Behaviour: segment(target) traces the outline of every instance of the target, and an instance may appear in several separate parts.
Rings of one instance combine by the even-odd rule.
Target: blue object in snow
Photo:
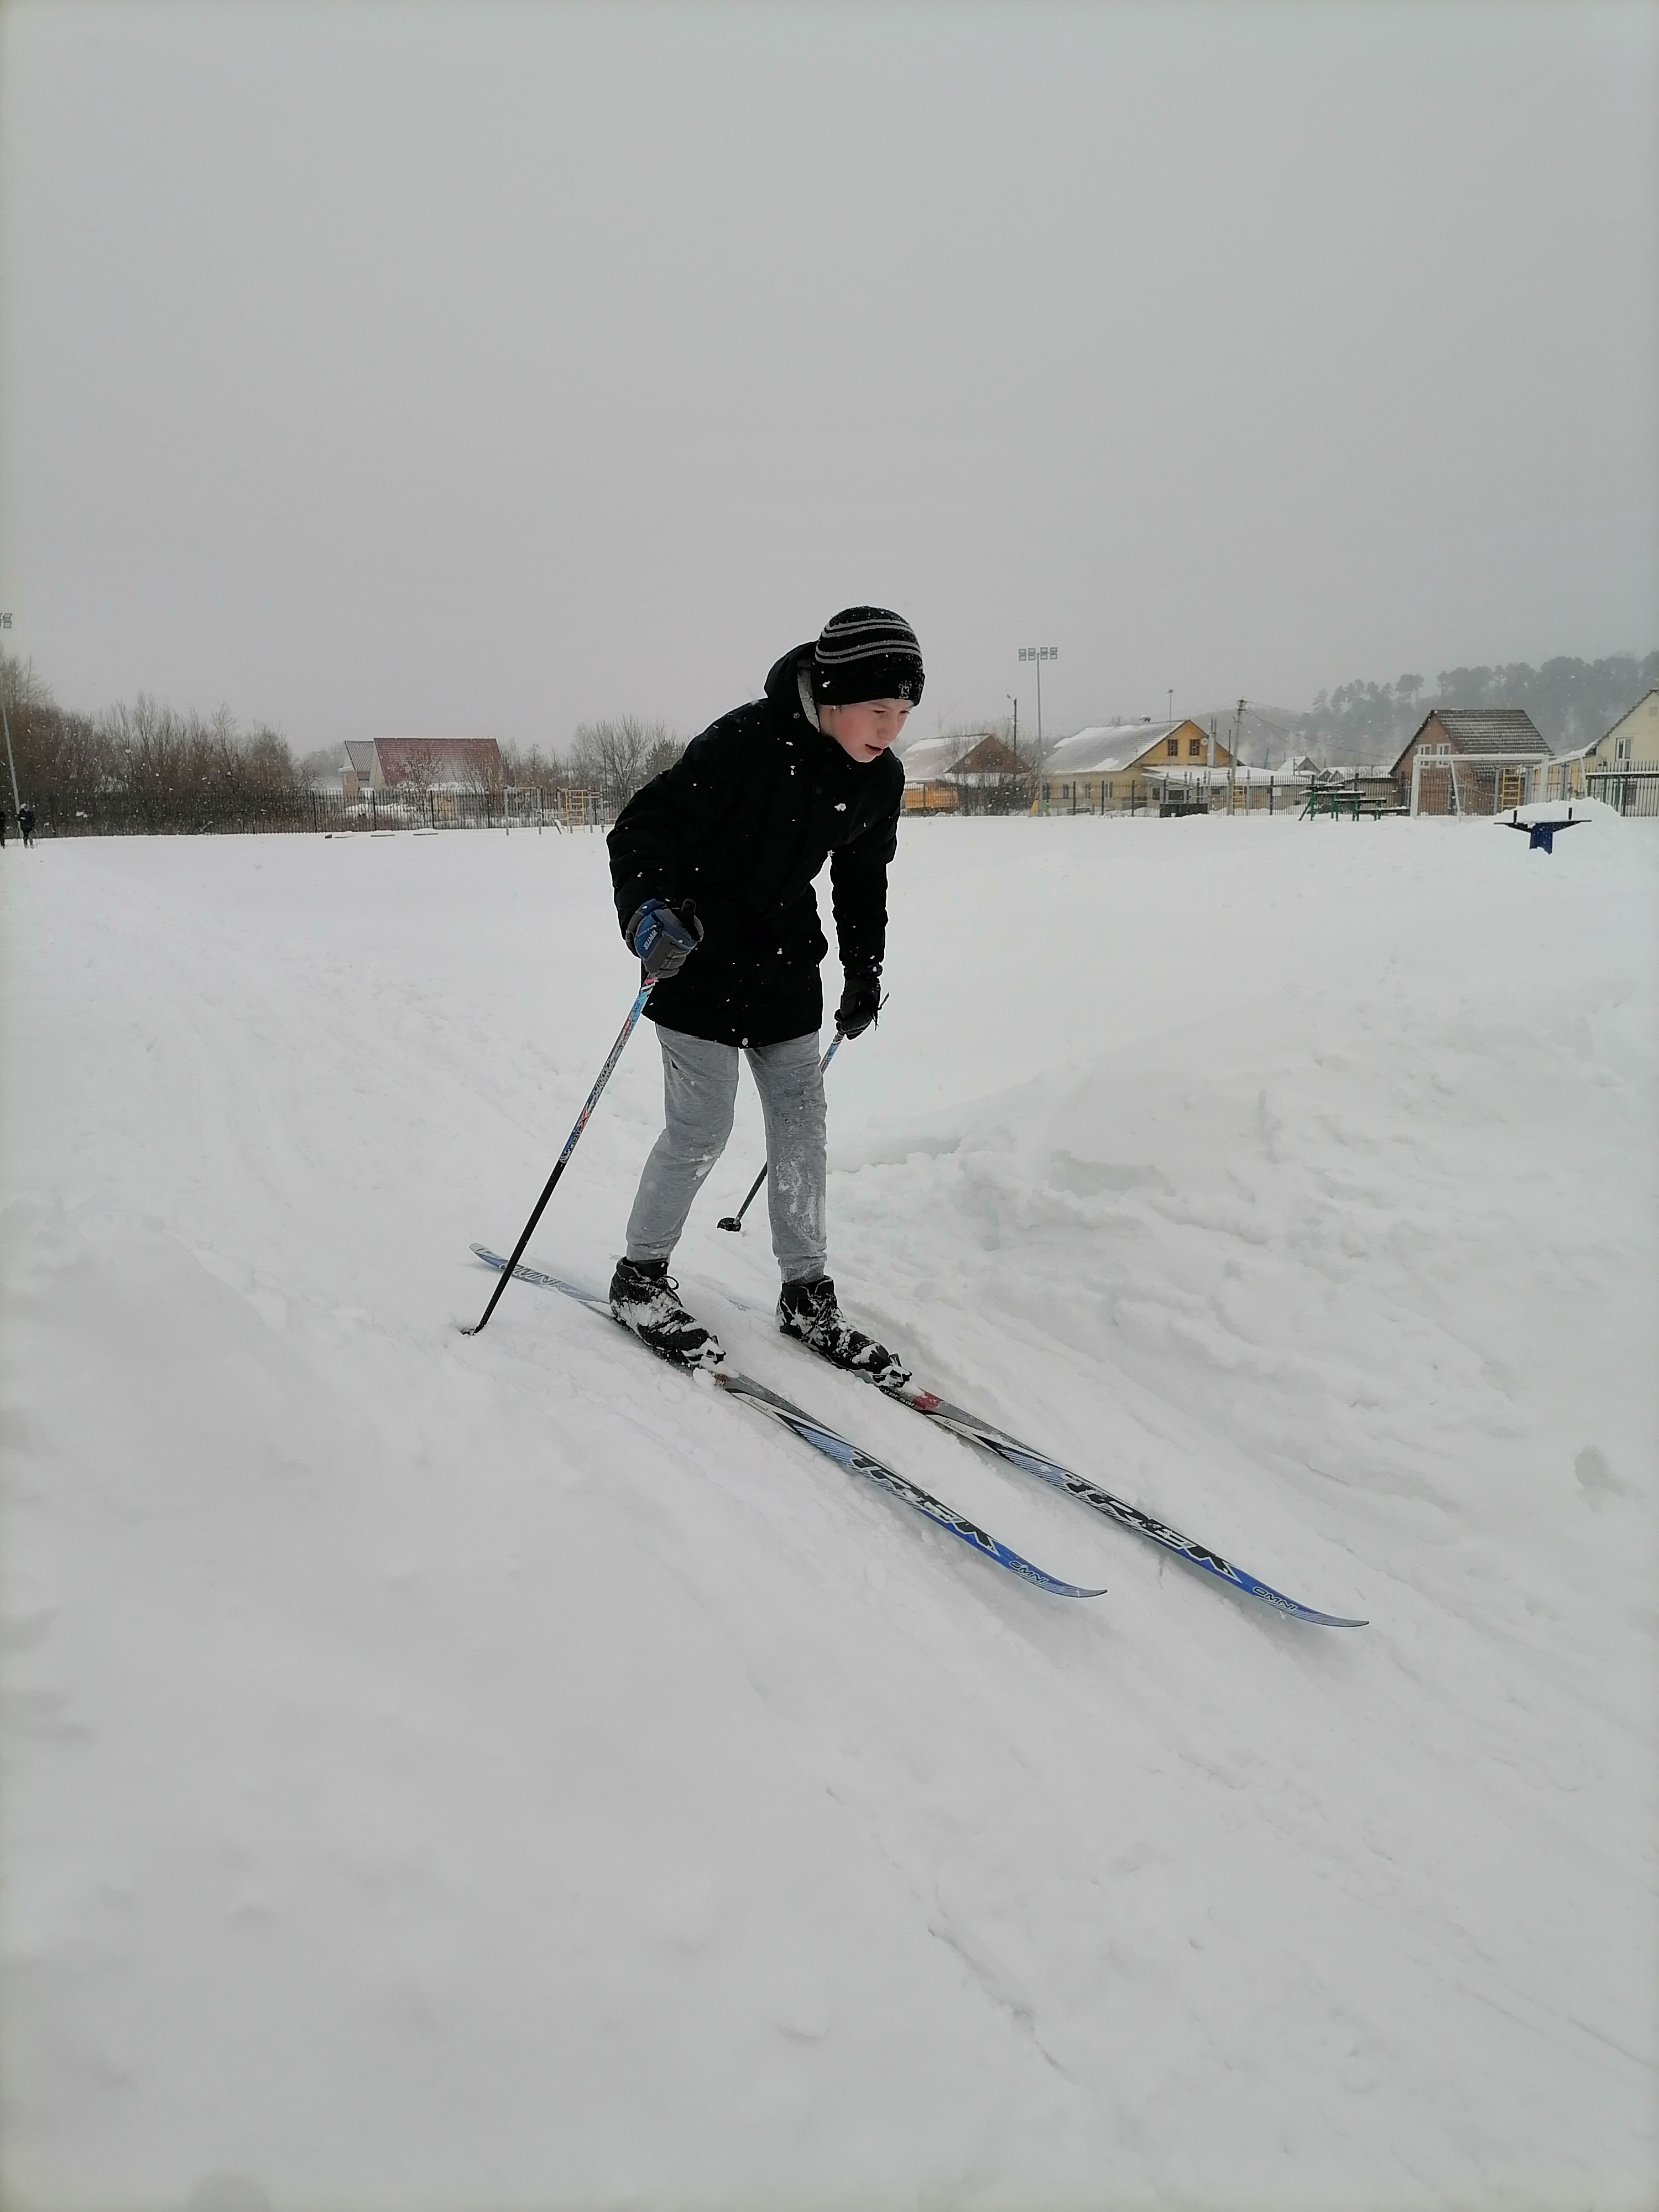
[[[1529,835],[1529,849],[1541,849],[1547,854],[1552,853],[1553,835],[1573,826],[1583,826],[1586,817],[1575,817],[1570,806],[1565,819],[1523,823],[1519,821],[1517,810],[1512,812],[1511,821],[1504,826],[1526,832]]]

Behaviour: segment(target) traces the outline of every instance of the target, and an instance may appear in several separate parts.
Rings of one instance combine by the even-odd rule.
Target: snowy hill
[[[678,1257],[682,1284],[743,1367],[810,1405],[1097,1601],[1046,1598],[556,1297],[513,1285],[483,1337],[462,1336],[489,1288],[468,1243],[511,1242],[616,1031],[633,988],[596,836],[90,840],[3,855],[4,1406],[3,2188],[19,2206],[180,2206],[213,2173],[284,2208],[324,2203],[1630,2204],[1648,2201],[1656,2152],[1655,1221],[1659,836],[1602,815],[1547,858],[1488,823],[969,820],[901,833],[884,1018],[830,1070],[832,1256],[844,1298],[942,1388],[1310,1602],[1370,1619],[1348,1634],[1281,1621],[778,1340],[762,1209],[739,1241],[714,1229],[763,1157],[753,1088]],[[532,1255],[602,1282],[659,1110],[660,1062],[642,1029],[589,1127]]]

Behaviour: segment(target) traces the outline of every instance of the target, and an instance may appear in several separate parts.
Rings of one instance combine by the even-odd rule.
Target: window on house
[[[1204,746],[1201,738],[1194,738],[1188,740],[1188,757],[1199,758],[1203,757]]]
[[[1176,758],[1179,757],[1179,739],[1171,736],[1166,742],[1166,753],[1168,757]]]

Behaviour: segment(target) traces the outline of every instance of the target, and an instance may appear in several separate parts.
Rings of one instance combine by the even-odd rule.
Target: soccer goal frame
[[[1445,814],[1453,817],[1491,819],[1510,808],[1532,802],[1537,775],[1549,765],[1549,757],[1534,752],[1458,753],[1443,745],[1428,749],[1419,746],[1413,757],[1409,815],[1414,818],[1423,812],[1422,787],[1425,773],[1445,775],[1448,799]]]

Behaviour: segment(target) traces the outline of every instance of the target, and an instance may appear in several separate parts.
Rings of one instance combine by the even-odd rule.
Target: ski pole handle
[[[548,1180],[477,1323],[462,1332],[468,1334],[478,1334],[488,1322],[537,1225],[604,1090],[643,1011],[656,978],[647,975],[638,993],[628,1016],[592,1087]]]

